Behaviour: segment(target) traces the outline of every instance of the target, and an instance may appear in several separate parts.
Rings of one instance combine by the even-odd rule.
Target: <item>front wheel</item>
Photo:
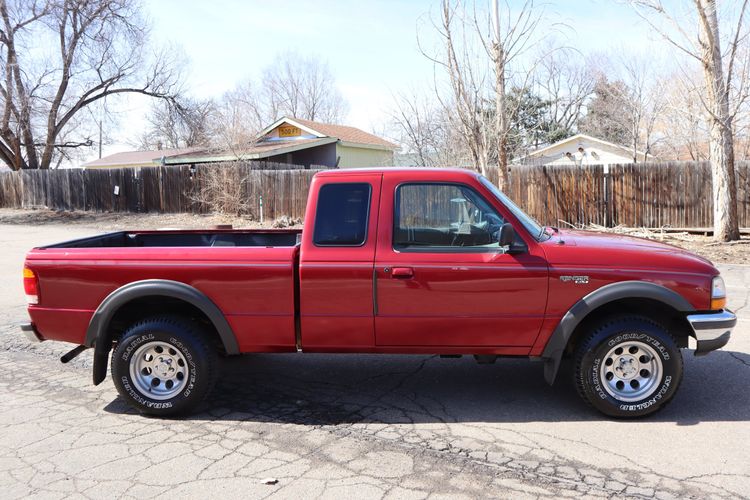
[[[674,340],[665,328],[646,318],[637,316],[629,316],[608,321],[592,331],[577,347],[575,359],[575,383],[581,397],[601,412],[609,416],[624,418],[646,416],[663,408],[674,396],[682,379],[683,367],[682,355]]]
[[[213,387],[216,378],[218,359],[216,351],[207,345],[205,333],[194,323],[173,317],[157,317],[142,321],[130,327],[122,336],[112,354],[112,378],[120,396],[141,413],[157,416],[173,416],[193,411],[204,399]]]

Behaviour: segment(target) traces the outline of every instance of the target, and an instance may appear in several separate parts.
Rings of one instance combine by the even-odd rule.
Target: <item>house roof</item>
[[[202,150],[171,156],[165,159],[165,164],[176,164],[227,161],[240,159],[245,160],[258,160],[307,148],[320,146],[336,142],[336,138],[323,137],[325,138],[288,140],[263,143],[256,143],[250,146],[238,148],[234,150]]]
[[[627,152],[628,154],[632,154],[632,149],[628,147],[597,138],[586,134],[579,133],[550,145],[532,151],[525,157],[534,157],[543,155],[546,152],[550,150],[566,143],[573,143],[578,141],[584,139],[621,150]],[[639,155],[644,155],[646,154],[640,151],[635,151]]]
[[[338,139],[343,143],[352,143],[352,145],[365,145],[388,149],[398,149],[397,145],[373,134],[371,134],[355,127],[324,123],[292,117],[283,117],[278,120],[264,129],[259,133],[258,137],[262,137],[280,125],[285,122],[298,127],[317,137],[330,137]]]
[[[345,146],[392,150],[397,149],[397,145],[354,127],[321,123],[308,120],[284,117],[278,120],[259,133],[259,139],[283,123],[287,123],[306,131],[309,136],[290,139],[281,138],[270,141],[259,141],[245,146],[241,145],[234,148],[218,150],[201,147],[144,151],[133,151],[116,153],[81,165],[86,168],[159,166],[162,162],[172,165],[179,164],[237,160],[235,159],[256,160],[300,150],[338,142]]]
[[[144,151],[132,151],[116,153],[80,165],[85,168],[100,167],[135,166],[151,166],[160,164],[162,157],[168,158],[177,155],[191,153],[204,150],[204,148],[181,148],[177,149],[167,149]]]

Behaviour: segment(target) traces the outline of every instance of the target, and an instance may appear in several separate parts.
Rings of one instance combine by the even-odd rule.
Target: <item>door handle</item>
[[[397,279],[408,279],[413,278],[414,274],[413,268],[407,267],[394,267],[392,270],[392,278]]]

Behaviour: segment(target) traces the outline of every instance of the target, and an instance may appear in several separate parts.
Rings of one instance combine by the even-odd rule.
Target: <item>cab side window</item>
[[[395,200],[394,235],[393,245],[395,250],[411,251],[496,251],[500,248],[498,244],[499,232],[505,220],[475,190],[465,185],[432,183],[403,184],[397,188]]]
[[[367,234],[370,202],[372,189],[369,183],[332,183],[321,186],[319,193],[313,237],[313,241],[316,246],[360,246],[365,243]]]

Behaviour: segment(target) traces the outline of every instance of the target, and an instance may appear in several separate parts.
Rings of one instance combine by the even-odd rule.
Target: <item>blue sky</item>
[[[302,54],[315,54],[327,60],[350,107],[347,123],[368,130],[377,130],[384,124],[393,94],[412,88],[426,88],[432,80],[433,66],[417,49],[417,31],[427,47],[436,45],[429,22],[430,13],[436,14],[440,0],[380,1],[300,0],[269,1],[237,0],[188,1],[182,0],[152,0],[145,3],[145,12],[153,27],[153,36],[156,42],[181,47],[190,62],[186,86],[195,97],[217,97],[244,79],[258,77],[280,52],[296,51]],[[565,24],[566,43],[585,52],[615,50],[619,48],[647,51],[664,44],[650,36],[646,24],[624,3],[608,0],[569,0],[544,3],[550,21]],[[127,111],[121,131],[104,153],[130,149],[125,143],[140,130],[146,107],[142,99],[132,99],[124,105]],[[521,3],[509,0],[512,5]]]

